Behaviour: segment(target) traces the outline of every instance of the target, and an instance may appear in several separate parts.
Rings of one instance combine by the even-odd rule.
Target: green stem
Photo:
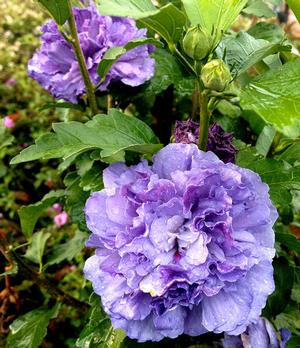
[[[272,146],[271,147],[267,155],[268,156],[276,154],[277,146],[278,148],[282,135],[281,133],[277,131],[273,140]],[[279,151],[281,150],[280,148]]]
[[[187,70],[193,74],[197,76],[197,74],[193,67],[184,56],[177,48],[175,45],[173,46],[169,46],[170,49],[173,54],[175,53],[180,61]]]
[[[98,113],[98,109],[96,99],[94,92],[94,87],[90,78],[90,76],[87,68],[85,59],[80,44],[78,36],[76,24],[72,8],[71,0],[67,0],[68,5],[71,15],[68,21],[69,26],[72,38],[71,43],[74,49],[77,60],[80,68],[81,74],[83,78],[86,90],[86,92],[89,102],[91,110],[94,115]]]
[[[266,63],[262,61],[259,62],[254,65],[254,68],[258,74],[264,74],[262,73],[269,71],[267,70],[271,70],[270,69]]]
[[[200,150],[205,151],[206,151],[208,139],[209,129],[210,117],[210,113],[211,113],[208,106],[209,102],[208,90],[201,90],[200,88],[200,84],[198,84],[199,95],[200,115],[200,127],[199,146]]]

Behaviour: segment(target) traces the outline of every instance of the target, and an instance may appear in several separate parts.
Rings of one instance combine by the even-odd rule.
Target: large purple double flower
[[[28,66],[29,75],[36,80],[57,99],[64,99],[71,102],[76,103],[78,97],[85,93],[85,87],[75,55],[71,44],[65,40],[54,21],[50,21],[42,26],[41,48],[35,53]],[[117,46],[123,46],[134,39],[145,37],[146,33],[146,29],[139,30],[136,25],[134,20],[126,18],[104,16],[100,16],[93,4],[87,8],[74,8],[73,10],[80,42],[92,83],[96,85],[100,80],[97,69],[99,63],[108,49]],[[137,86],[142,84],[153,76],[155,63],[154,59],[150,58],[150,54],[153,50],[153,46],[149,45],[142,45],[129,51],[116,62],[108,73],[104,83],[100,86],[99,90],[105,90],[111,81],[119,81],[131,86]]]
[[[130,167],[122,163],[111,164],[104,172],[104,190],[93,193],[86,203],[85,212],[88,226],[92,233],[87,245],[96,248],[95,254],[86,261],[84,271],[87,278],[92,281],[94,290],[101,298],[105,310],[109,315],[115,328],[123,328],[129,337],[144,341],[158,341],[165,337],[174,338],[181,334],[200,335],[208,331],[237,335],[245,331],[248,325],[257,321],[268,295],[274,291],[272,260],[274,253],[274,234],[272,227],[278,215],[269,198],[268,188],[254,172],[239,167],[231,163],[225,164],[211,152],[202,152],[193,144],[170,144],[157,153],[151,166],[145,161]]]

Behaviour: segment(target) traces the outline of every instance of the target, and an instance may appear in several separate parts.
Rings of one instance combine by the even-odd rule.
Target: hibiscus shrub
[[[0,134],[3,143],[1,156],[6,172],[23,171],[29,182],[37,179],[39,171],[56,176],[48,188],[32,185],[33,194],[18,211],[20,222],[9,221],[16,231],[11,235],[7,226],[0,230],[3,261],[2,331],[8,334],[5,340],[8,348],[67,347],[208,347],[243,348],[300,347],[299,201],[300,179],[300,58],[287,24],[290,14],[300,18],[300,6],[296,1],[198,0],[193,1],[109,0],[82,1],[60,0],[39,0],[41,8],[52,18],[41,26],[40,45],[28,60],[28,74],[39,94],[52,101],[43,106],[52,123],[52,130],[42,127],[18,149],[11,147],[18,119],[6,112]],[[12,88],[18,81],[11,78],[6,80],[7,88]],[[11,173],[5,189],[7,193],[15,178]],[[31,305],[21,300],[24,289]],[[21,124],[19,132],[27,134]]]

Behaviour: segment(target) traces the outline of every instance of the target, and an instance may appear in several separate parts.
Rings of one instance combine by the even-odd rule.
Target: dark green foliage
[[[103,189],[102,171],[111,163],[121,161],[131,165],[145,159],[151,161],[156,152],[171,139],[175,121],[192,117],[194,121],[199,121],[199,88],[205,88],[199,78],[204,65],[216,59],[226,63],[230,69],[224,86],[206,91],[209,101],[210,123],[217,122],[227,131],[232,132],[239,151],[236,164],[257,172],[269,187],[270,196],[279,213],[276,229],[276,255],[274,262],[275,291],[269,298],[263,313],[278,329],[286,327],[294,334],[286,348],[300,347],[300,307],[300,201],[300,59],[295,53],[294,43],[287,40],[285,32],[289,29],[272,22],[257,22],[256,17],[275,17],[279,0],[188,0],[158,1],[153,4],[151,0],[97,0],[97,5],[102,15],[128,16],[136,19],[139,27],[148,29],[148,38],[134,40],[126,45],[109,49],[98,67],[98,72],[103,80],[112,66],[127,51],[143,44],[152,44],[157,47],[152,56],[156,60],[155,76],[141,87],[131,87],[116,83],[109,91],[96,93],[99,114],[92,117],[84,95],[77,104],[54,100],[33,81],[27,77],[26,64],[39,44],[39,27],[45,19],[38,6],[26,0],[22,2],[15,0],[9,2],[8,8],[0,4],[0,36],[6,39],[0,58],[0,111],[3,116],[8,115],[14,119],[15,126],[9,130],[0,124],[0,199],[1,275],[0,292],[8,306],[4,311],[4,329],[10,327],[10,332],[0,343],[6,342],[8,348],[66,347],[91,348],[161,347],[172,348],[204,348],[215,347],[223,336],[210,333],[199,337],[182,336],[175,340],[166,339],[158,343],[139,343],[126,337],[122,330],[114,330],[110,320],[102,308],[100,298],[92,292],[91,284],[83,279],[83,263],[94,251],[84,247],[89,235],[84,214],[85,203],[91,193]],[[211,37],[210,50],[195,62],[192,55],[183,49],[183,39],[190,26],[198,26]],[[69,36],[66,23],[71,14],[66,0],[37,0]],[[65,226],[56,226],[53,219],[56,213],[52,207],[54,203],[60,203],[70,217]],[[240,12],[244,21],[254,20],[251,25],[234,32],[230,29]],[[300,17],[298,1],[289,0],[288,3],[296,16]],[[72,5],[84,6],[81,1],[73,0]]]

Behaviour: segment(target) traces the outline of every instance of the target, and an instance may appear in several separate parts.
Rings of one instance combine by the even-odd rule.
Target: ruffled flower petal
[[[38,82],[56,98],[66,100],[73,103],[77,103],[80,96],[85,93],[85,85],[81,75],[80,70],[72,45],[66,41],[59,31],[54,21],[50,21],[42,27],[41,48],[37,50],[28,65],[28,71],[30,76]],[[93,84],[96,85],[100,82],[100,78],[97,72],[97,67],[107,50],[113,47],[123,46],[133,39],[141,38],[146,36],[146,29],[139,30],[134,20],[126,18],[102,16],[97,12],[96,6],[92,4],[86,8],[74,8],[73,10],[80,43],[86,62],[87,67]],[[129,86],[137,86],[142,84],[152,78],[154,74],[155,60],[149,56],[153,51],[153,46],[149,45],[141,45],[131,50],[120,58],[112,67],[108,73],[104,82],[100,85],[99,90],[103,91],[107,89],[110,83],[116,81],[120,81]]]
[[[230,163],[225,164],[212,152],[202,152],[194,144],[170,144],[156,154],[151,167],[144,161],[135,166],[128,167],[120,163],[109,166],[104,172],[104,189],[91,195],[86,204],[85,211],[88,227],[93,232],[86,245],[96,247],[95,255],[86,261],[85,272],[87,279],[92,281],[95,292],[101,297],[104,309],[109,315],[115,328],[123,328],[128,336],[142,342],[149,340],[157,341],[167,337],[175,338],[183,333],[194,336],[207,332],[224,333],[231,335],[240,335],[257,322],[268,296],[274,291],[272,260],[275,254],[273,225],[278,215],[269,198],[267,185],[263,184],[257,174]]]

